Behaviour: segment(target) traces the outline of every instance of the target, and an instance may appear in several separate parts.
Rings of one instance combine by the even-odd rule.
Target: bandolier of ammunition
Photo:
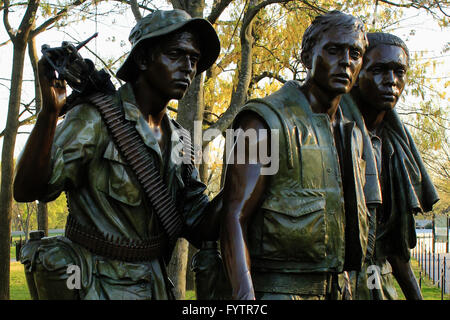
[[[177,123],[176,122],[176,126],[178,127],[180,133],[184,148],[184,152],[188,151],[189,153],[187,156],[185,152],[184,155],[185,158],[183,160],[185,165],[184,167],[185,169],[182,174],[182,178],[184,183],[185,183],[185,188],[188,186],[191,180],[190,178],[194,169],[195,153],[193,144],[192,144],[190,135],[189,131],[183,128]]]
[[[366,261],[371,262],[373,262],[373,258],[375,249],[376,239],[376,214],[375,210],[373,210],[370,217],[369,218],[369,223],[368,242],[366,256]]]
[[[111,96],[101,93],[96,93],[88,98],[98,109],[118,149],[127,162],[131,167],[143,189],[148,197],[153,208],[157,214],[171,244],[175,243],[182,230],[183,224],[181,216],[178,212],[170,195],[168,190],[159,173],[153,159],[141,137],[135,128],[130,122],[126,120],[121,108],[114,103]]]
[[[119,260],[132,262],[143,261],[147,261],[153,258],[161,256],[164,252],[165,248],[164,243],[166,243],[163,234],[160,236],[143,240],[137,240],[126,238],[115,237],[112,235],[107,235],[100,232],[94,228],[82,225],[77,222],[73,216],[69,215],[67,221],[65,232],[66,237],[74,242],[79,244],[96,254]]]
[[[92,228],[82,226],[69,214],[66,230],[66,236],[73,241],[82,245],[96,254],[107,256],[111,258],[127,261],[144,261],[164,254],[165,249],[173,247],[183,228],[183,222],[182,217],[177,209],[173,200],[155,165],[154,161],[141,137],[133,125],[125,117],[120,107],[114,103],[112,96],[100,92],[87,97],[88,101],[97,107],[120,153],[131,167],[157,215],[167,235],[141,241],[127,239],[115,238],[111,235],[106,235]],[[194,153],[189,132],[177,124],[183,141],[184,151],[188,151],[189,155],[185,154],[184,164],[188,161],[182,176],[187,187],[193,170]]]

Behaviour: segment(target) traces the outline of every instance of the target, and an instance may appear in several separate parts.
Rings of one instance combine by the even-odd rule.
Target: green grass
[[[188,290],[190,291],[186,291],[185,298],[185,300],[196,300],[196,295],[194,290]]]
[[[31,298],[27,286],[23,265],[19,262],[11,262],[10,287],[10,292],[11,300],[30,300]],[[422,280],[422,293],[424,300],[441,300],[441,289],[436,286],[438,285],[433,285],[432,281],[424,278]],[[419,276],[420,268],[416,260],[412,259],[411,264],[416,277],[419,281]],[[185,300],[196,300],[195,291],[191,290],[186,291]],[[399,300],[406,300],[397,282],[395,281],[396,288],[399,296]],[[15,257],[15,247],[11,247],[12,251],[11,256]],[[444,295],[444,300],[450,300],[450,294]]]
[[[433,282],[426,277],[425,272],[422,272],[421,290],[424,300],[441,300],[441,289],[437,285],[433,285]],[[419,281],[419,277],[420,267],[418,263],[415,259],[411,259],[411,263],[414,273],[416,277],[417,281]],[[395,283],[396,289],[400,300],[406,300],[396,280]],[[450,294],[444,294],[444,300],[450,300]]]
[[[10,277],[10,300],[31,300],[31,297],[29,293],[26,281],[23,265],[19,262],[12,262],[10,265],[11,270]],[[195,292],[194,290],[190,290],[186,292],[185,300],[196,300]]]
[[[26,282],[25,274],[23,265],[19,262],[12,262],[10,265],[11,269],[10,274],[10,300],[29,300],[31,299]]]
[[[11,251],[10,258],[14,258],[15,260],[16,256],[16,249],[15,245],[11,247]]]

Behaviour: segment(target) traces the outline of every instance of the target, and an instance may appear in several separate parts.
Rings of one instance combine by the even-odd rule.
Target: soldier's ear
[[[311,69],[312,67],[312,56],[310,51],[306,52],[302,51],[301,54],[301,59],[302,63],[306,69]]]
[[[147,69],[148,57],[144,52],[145,50],[142,48],[138,48],[133,54],[133,59],[138,69],[142,71]]]

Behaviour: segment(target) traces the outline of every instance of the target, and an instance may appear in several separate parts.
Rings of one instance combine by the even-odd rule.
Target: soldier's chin
[[[172,95],[172,99],[179,100],[183,98],[187,91],[188,90],[183,90],[179,89],[181,90],[175,90]]]
[[[334,93],[339,95],[342,94],[346,94],[350,92],[351,88],[350,86],[338,86],[333,88]]]

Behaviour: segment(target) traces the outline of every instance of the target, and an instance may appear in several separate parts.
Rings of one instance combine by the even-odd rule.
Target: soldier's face
[[[362,57],[364,53],[364,34],[359,31],[351,31],[340,28],[335,28],[324,33],[312,49],[311,56],[311,64],[310,75],[315,84],[320,87],[326,92],[337,95],[349,92],[356,81],[359,72],[362,66]]]
[[[152,87],[156,88],[163,98],[169,99],[181,99],[186,92],[197,72],[197,66],[200,56],[200,48],[196,37],[188,31],[183,32],[177,33],[164,40],[152,54],[147,65],[146,78]]]
[[[371,107],[381,111],[386,111],[394,108],[405,86],[406,80],[406,73],[408,66],[408,59],[406,54],[403,49],[397,46],[389,45],[379,45],[367,52],[364,58],[364,64],[359,75],[358,86],[363,98]]]

